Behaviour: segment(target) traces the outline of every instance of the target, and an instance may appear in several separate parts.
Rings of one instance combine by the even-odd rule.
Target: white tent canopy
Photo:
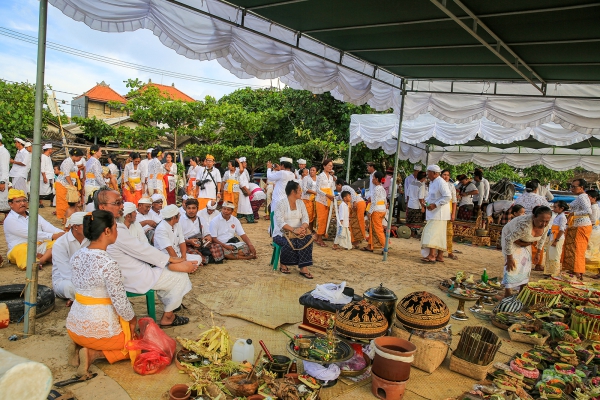
[[[536,164],[541,164],[555,170],[566,170],[581,166],[590,171],[600,171],[600,158],[593,153],[600,153],[598,137],[567,129],[556,123],[548,122],[531,127],[506,127],[493,122],[482,116],[463,123],[448,123],[430,114],[420,114],[414,119],[403,122],[401,136],[401,151],[398,158],[415,162],[426,162],[429,153],[429,162],[445,161],[451,164],[470,162],[487,167],[503,163],[522,168],[529,167]],[[398,134],[398,116],[394,114],[366,114],[351,116],[350,139],[351,146],[363,141],[367,147],[372,149],[381,148],[388,154],[395,154]]]

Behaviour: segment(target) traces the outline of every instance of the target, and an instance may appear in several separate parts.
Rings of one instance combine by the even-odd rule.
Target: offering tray
[[[342,340],[338,341],[337,346],[332,358],[329,360],[325,360],[314,358],[310,356],[306,357],[301,356],[295,349],[296,344],[295,344],[294,340],[290,340],[287,346],[287,351],[295,357],[302,360],[316,363],[324,365],[346,361],[350,359],[354,354],[354,350],[349,344]],[[303,334],[302,339],[310,339],[311,341],[317,338],[317,336],[304,336]]]
[[[451,318],[457,320],[461,321],[465,321],[469,319],[464,310],[465,302],[468,301],[474,301],[478,300],[481,296],[465,296],[457,294],[452,292],[448,292],[448,295],[459,300],[457,311],[451,315]]]
[[[498,293],[496,289],[487,290],[483,291],[478,288],[474,288],[475,292],[479,295],[482,296],[481,300],[483,305],[487,305],[491,306],[495,305],[495,304],[494,300],[490,297],[495,295]]]

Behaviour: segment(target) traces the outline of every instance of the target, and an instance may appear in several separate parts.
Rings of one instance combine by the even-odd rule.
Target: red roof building
[[[109,107],[108,102],[115,101],[124,104],[128,100],[109,86],[103,81],[81,95],[73,99],[71,103],[71,116],[77,116],[87,118],[94,116],[101,119],[111,118],[125,116],[125,112]]]
[[[154,83],[150,81],[146,86],[150,85],[151,86],[157,87],[164,96],[169,98],[173,100],[179,100],[187,102],[193,102],[196,100],[174,87],[174,83],[171,86]]]

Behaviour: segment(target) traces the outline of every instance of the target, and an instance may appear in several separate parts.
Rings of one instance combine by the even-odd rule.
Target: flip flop
[[[435,263],[435,260],[433,260],[426,258],[422,258],[419,260],[425,263]]]
[[[321,247],[328,247],[325,243],[321,242],[319,243],[320,242],[316,242],[317,245]]]
[[[280,267],[279,270],[282,274],[291,274],[290,270],[289,269],[285,269],[285,270]]]
[[[373,250],[366,248],[368,247],[365,247],[361,248],[361,251],[369,252],[373,252]]]
[[[189,323],[189,318],[177,315],[175,315],[175,318],[171,324],[165,325],[158,325],[162,328],[166,328],[180,326],[185,325]]]
[[[67,386],[72,384],[86,381],[91,379],[97,376],[99,374],[95,373],[89,373],[80,377],[76,377],[69,379],[57,382],[53,385],[56,387],[62,387]]]
[[[47,397],[47,400],[72,400],[76,399],[69,393],[70,394],[64,394],[64,395],[59,392],[55,390],[51,390]]]
[[[453,260],[458,260],[458,257],[456,255],[452,254],[453,255],[449,255],[449,258]]]
[[[443,263],[446,261],[442,260],[435,259],[435,262]]]
[[[299,272],[300,275],[307,279],[312,279],[314,278],[310,272],[307,273]]]

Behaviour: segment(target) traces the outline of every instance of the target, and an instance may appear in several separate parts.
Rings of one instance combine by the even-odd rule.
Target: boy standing
[[[342,202],[339,207],[338,216],[338,228],[337,232],[332,249],[337,250],[344,248],[348,250],[352,249],[352,245],[349,227],[349,205],[352,198],[351,193],[347,191],[343,191],[341,194]]]

